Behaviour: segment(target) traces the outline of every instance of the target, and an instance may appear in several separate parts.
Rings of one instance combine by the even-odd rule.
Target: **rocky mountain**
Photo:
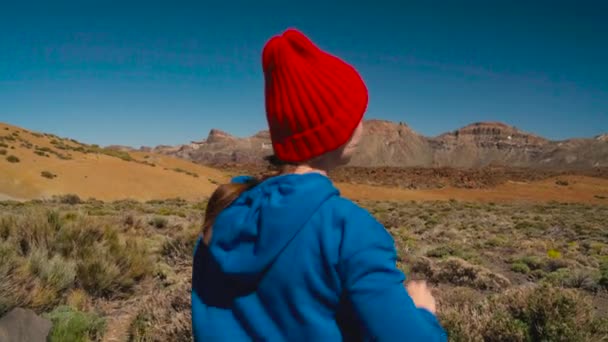
[[[498,122],[479,122],[464,127],[452,132],[442,134],[437,137],[428,140],[433,147],[434,153],[433,163],[438,166],[469,167],[481,167],[491,164],[499,164],[520,167],[532,166],[542,154],[549,141],[541,137],[520,131],[514,127]]]
[[[435,137],[424,137],[405,124],[379,120],[367,120],[364,125],[364,137],[358,152],[351,162],[351,166],[374,167],[386,166],[399,167],[441,167],[476,168],[492,165],[535,168],[566,169],[583,169],[595,167],[608,167],[608,134],[586,139],[572,139],[561,141],[552,141],[499,122],[478,122]],[[179,146],[158,146],[154,148],[141,148],[145,150],[180,157],[200,163],[213,165],[224,164],[258,164],[263,162],[263,157],[272,153],[269,133],[265,130],[247,138],[237,138],[223,131],[212,129],[206,139]]]
[[[264,131],[247,138],[238,138],[220,130],[212,129],[209,133],[206,139],[199,141],[193,141],[187,144],[176,146],[158,146],[154,148],[142,147],[142,151],[152,152],[175,156],[203,164],[211,165],[226,164],[253,164],[262,163],[263,157],[273,153],[269,133]]]

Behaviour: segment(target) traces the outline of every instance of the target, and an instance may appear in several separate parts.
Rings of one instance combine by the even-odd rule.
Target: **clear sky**
[[[0,120],[30,129],[58,134],[91,143],[137,145],[178,144],[205,137],[211,128],[218,128],[243,137],[265,128],[261,50],[267,39],[289,27],[297,27],[324,49],[347,60],[360,71],[371,93],[367,117],[403,121],[420,133],[432,136],[478,121],[501,121],[552,139],[591,136],[608,131],[608,1],[419,1],[261,1],[52,1],[21,1],[3,1],[0,7]]]

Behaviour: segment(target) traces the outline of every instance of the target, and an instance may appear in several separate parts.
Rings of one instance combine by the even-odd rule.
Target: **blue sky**
[[[552,139],[591,136],[608,131],[608,3],[604,1],[318,1],[132,1],[22,1],[17,4],[3,3],[0,13],[0,120],[30,129],[58,134],[90,143],[140,145],[175,144],[203,138],[211,128],[219,128],[243,137],[265,128],[260,54],[265,41],[289,27],[299,28],[324,49],[345,59],[358,69],[369,87],[370,99],[367,117],[406,122],[420,133],[432,136],[478,121],[501,121]]]

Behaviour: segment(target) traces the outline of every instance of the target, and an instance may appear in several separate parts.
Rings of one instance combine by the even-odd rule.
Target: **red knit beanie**
[[[361,77],[353,67],[338,58],[323,51],[316,46],[304,34],[290,28],[281,35],[271,38],[264,47],[262,60],[265,77],[265,108],[275,155],[280,160],[286,162],[304,162],[340,147],[347,143],[362,119],[368,103],[367,89]]]

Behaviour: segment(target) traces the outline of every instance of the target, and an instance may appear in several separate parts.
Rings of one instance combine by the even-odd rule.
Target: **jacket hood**
[[[233,204],[219,214],[213,227],[213,234],[208,249],[222,271],[227,275],[249,281],[257,279],[270,265],[326,200],[333,196],[338,196],[339,192],[327,177],[316,173],[299,175],[292,174],[274,177],[267,180],[241,195]],[[238,176],[232,182],[245,182],[247,178]]]

